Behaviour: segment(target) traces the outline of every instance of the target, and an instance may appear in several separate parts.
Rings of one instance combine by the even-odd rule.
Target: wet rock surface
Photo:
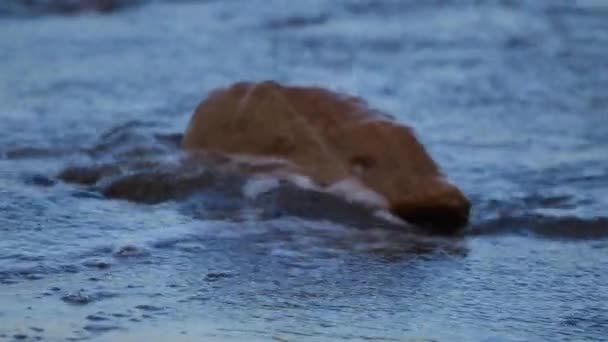
[[[364,100],[316,87],[287,86],[271,81],[257,83],[238,83],[231,86],[213,91],[196,109],[184,135],[183,144],[184,149],[193,151],[202,150],[218,151],[230,154],[242,154],[269,157],[283,158],[295,165],[296,171],[310,177],[318,183],[330,185],[353,177],[386,199],[388,208],[406,220],[427,227],[432,231],[450,233],[460,230],[468,221],[470,203],[461,191],[447,180],[410,128],[369,107]]]

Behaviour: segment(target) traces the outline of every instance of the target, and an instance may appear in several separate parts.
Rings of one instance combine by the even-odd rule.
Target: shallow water
[[[272,340],[303,341],[424,339],[442,341],[608,340],[608,197],[608,8],[603,1],[331,1],[237,1],[157,1],[106,14],[42,15],[0,6],[0,310],[0,340]],[[276,79],[288,83],[315,84],[358,95],[413,127],[446,172],[473,200],[473,219],[463,238],[435,238],[404,231],[343,200],[284,184],[257,195],[269,185],[233,172],[217,171],[205,163],[187,163],[175,145],[193,109],[209,90],[242,79]]]

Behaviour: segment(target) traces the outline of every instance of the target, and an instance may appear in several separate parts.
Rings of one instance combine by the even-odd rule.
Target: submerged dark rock
[[[72,166],[66,168],[59,173],[57,177],[62,180],[69,183],[76,183],[84,185],[94,185],[101,179],[104,177],[116,174],[119,170],[117,165],[99,165],[97,166]]]
[[[125,199],[133,201],[152,204],[174,199],[178,199],[186,197],[196,191],[199,191],[214,185],[215,182],[219,182],[218,177],[212,173],[204,173],[193,175],[186,175],[174,174],[166,172],[142,172],[122,177],[114,181],[102,190],[103,194],[107,197]]]
[[[56,181],[44,175],[37,174],[29,176],[26,180],[26,183],[31,184],[37,186],[46,187],[50,187],[56,184]]]

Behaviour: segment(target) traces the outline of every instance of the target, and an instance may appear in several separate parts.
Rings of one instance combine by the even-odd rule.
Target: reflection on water
[[[150,1],[106,14],[87,12],[77,16],[40,15],[49,1],[33,1],[38,9],[25,9],[23,0],[0,3],[0,323],[0,340],[138,340],[163,337],[170,340],[401,340],[407,337],[441,341],[601,340],[608,335],[608,307],[606,190],[608,183],[606,90],[608,81],[608,7],[601,1],[500,1],[484,3],[473,1],[249,1]],[[195,162],[176,148],[191,111],[210,89],[240,80],[270,78],[289,83],[320,85],[358,95],[414,127],[435,158],[473,200],[473,220],[462,238],[427,237],[367,206],[293,181],[251,175],[281,167],[271,164],[252,165],[217,155],[199,156]]]

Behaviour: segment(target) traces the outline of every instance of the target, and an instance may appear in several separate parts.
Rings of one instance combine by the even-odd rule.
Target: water
[[[0,8],[0,340],[250,340],[307,341],[420,339],[442,341],[608,341],[608,198],[608,75],[608,5],[603,1],[307,1],[256,0],[250,1],[156,1],[107,13],[63,16],[29,11],[8,0]],[[278,186],[188,161],[175,146],[194,107],[211,89],[244,79],[273,79],[294,84],[315,84],[361,96],[411,126],[449,176],[473,201],[473,220],[463,238],[438,238],[403,232],[345,202],[287,185]]]

